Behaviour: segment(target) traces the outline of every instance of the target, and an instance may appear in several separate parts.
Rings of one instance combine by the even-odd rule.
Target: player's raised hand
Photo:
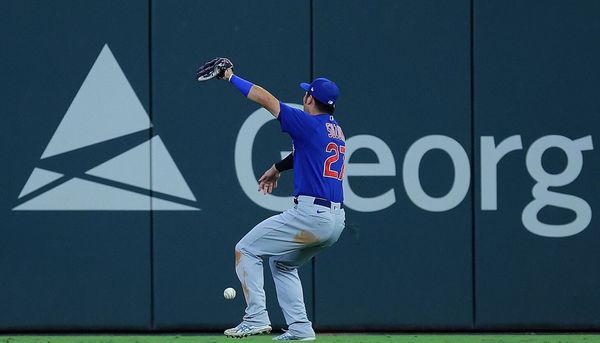
[[[258,181],[259,183],[259,187],[258,191],[262,191],[263,194],[272,193],[273,189],[277,187],[277,182],[280,177],[281,173],[275,169],[274,165],[262,175]]]
[[[229,59],[221,57],[219,57],[205,63],[199,67],[196,73],[196,77],[198,81],[204,81],[209,80],[213,78],[225,79],[226,72],[229,74],[228,77],[232,74],[233,63]]]
[[[229,81],[230,78],[233,73],[233,72],[232,68],[228,68],[223,71],[223,77],[220,79],[226,80],[224,81]]]

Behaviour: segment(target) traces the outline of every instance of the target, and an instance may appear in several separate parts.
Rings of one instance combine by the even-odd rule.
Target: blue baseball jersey
[[[294,196],[304,195],[316,197],[335,202],[343,202],[343,191],[342,182],[344,173],[345,141],[343,132],[333,116],[328,114],[313,115],[280,102],[280,112],[278,118],[280,122],[282,131],[288,133],[292,137],[294,149],[294,181],[295,185]]]

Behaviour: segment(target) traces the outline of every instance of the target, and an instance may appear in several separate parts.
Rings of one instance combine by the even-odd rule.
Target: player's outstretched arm
[[[280,110],[280,103],[278,99],[265,89],[257,85],[251,83],[233,74],[231,67],[230,69],[225,70],[223,79],[230,82],[248,98],[266,109],[276,118],[279,116]]]

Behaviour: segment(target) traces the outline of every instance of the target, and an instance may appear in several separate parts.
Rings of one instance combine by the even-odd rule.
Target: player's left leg
[[[263,257],[287,253],[295,250],[300,245],[292,239],[297,234],[297,230],[287,224],[294,221],[294,215],[289,210],[281,214],[270,217],[258,224],[237,243],[235,249],[235,265],[236,273],[240,281],[247,305],[242,324],[249,326],[262,328],[271,325],[266,308],[266,299],[264,290],[263,263]]]
[[[243,319],[241,323],[235,327],[225,330],[224,334],[229,337],[233,337],[238,338],[266,333],[271,333],[270,321],[266,309],[266,304],[265,293],[263,287],[264,280],[263,276],[262,257],[257,256],[245,249],[236,249],[235,261],[236,265],[236,273],[241,283],[247,305]]]
[[[235,269],[242,288],[247,305],[243,319],[244,324],[255,326],[263,326],[270,325],[270,320],[266,308],[266,299],[264,287],[263,259],[264,255],[263,242],[272,231],[276,227],[283,225],[281,215],[277,215],[269,218],[258,224],[237,243],[235,249]]]

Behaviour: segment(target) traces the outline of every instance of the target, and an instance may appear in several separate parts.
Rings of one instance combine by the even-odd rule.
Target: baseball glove
[[[223,78],[226,69],[233,68],[233,64],[229,59],[220,57],[212,60],[204,64],[198,69],[196,73],[196,77],[198,81],[204,81],[209,80],[215,77],[219,78]]]

